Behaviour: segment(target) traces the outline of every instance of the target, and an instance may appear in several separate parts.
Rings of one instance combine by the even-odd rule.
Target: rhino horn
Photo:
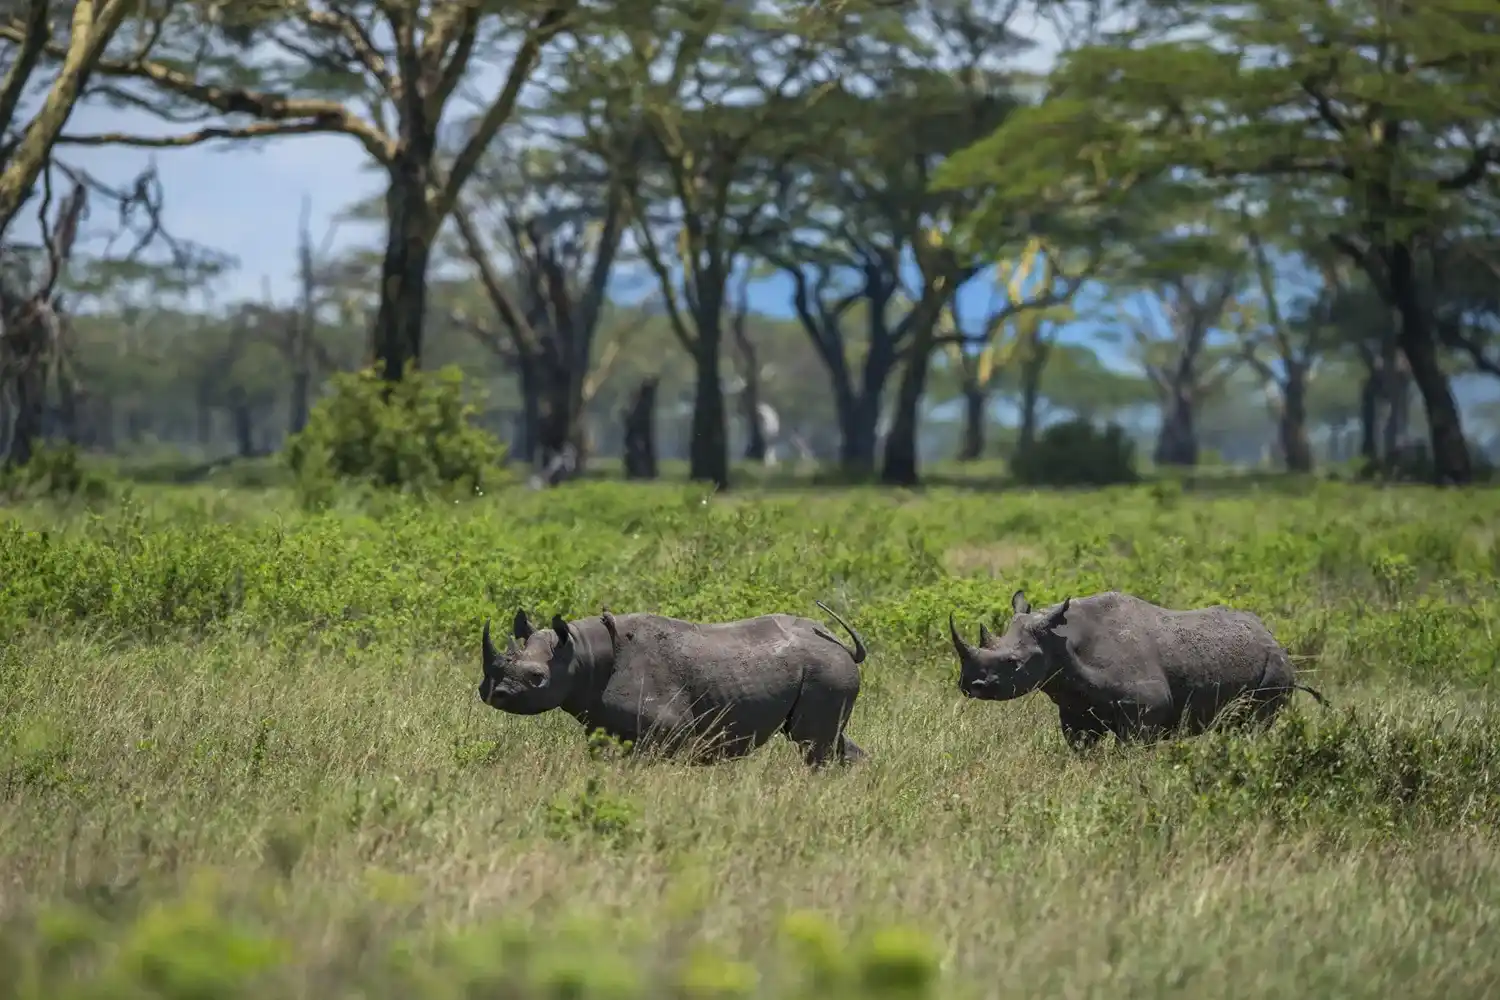
[[[487,617],[484,624],[482,635],[482,645],[483,665],[487,670],[497,660],[497,654],[491,638],[490,627],[490,621]]]
[[[963,662],[971,662],[975,657],[975,651],[962,637],[957,630],[953,614],[950,612],[950,633],[956,651]]]
[[[992,636],[982,621],[979,626],[979,643],[980,647],[985,648],[989,647]]]

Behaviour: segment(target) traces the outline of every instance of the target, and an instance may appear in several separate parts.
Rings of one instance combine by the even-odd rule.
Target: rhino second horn
[[[985,625],[981,622],[979,626],[979,645],[984,648],[988,647],[991,639],[991,635]]]

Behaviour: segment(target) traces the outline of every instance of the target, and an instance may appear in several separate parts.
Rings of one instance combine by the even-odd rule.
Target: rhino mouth
[[[973,678],[963,680],[960,684],[960,691],[965,697],[980,700],[998,700],[997,682],[992,678]]]
[[[527,689],[487,680],[480,685],[478,694],[481,701],[491,708],[519,715],[535,715],[546,711],[553,706],[538,702],[539,689],[533,688]]]

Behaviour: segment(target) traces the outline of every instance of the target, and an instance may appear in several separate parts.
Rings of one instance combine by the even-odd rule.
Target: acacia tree
[[[1029,46],[1010,29],[1019,3],[972,0],[960,3],[918,3],[897,11],[866,12],[864,31],[838,44],[842,83],[821,102],[815,114],[822,132],[841,136],[839,142],[815,145],[790,165],[780,190],[779,227],[759,252],[792,280],[792,306],[829,373],[840,426],[840,462],[848,472],[859,477],[875,471],[878,426],[890,377],[901,373],[880,476],[890,483],[915,483],[917,422],[933,350],[960,335],[956,331],[936,332],[945,305],[960,286],[982,270],[986,262],[948,239],[974,196],[970,190],[934,191],[932,173],[949,153],[993,128],[1016,104],[1003,68],[1006,60]]]
[[[704,0],[674,0],[612,31],[597,31],[563,71],[570,85],[548,111],[570,116],[584,131],[583,145],[625,180],[634,246],[657,281],[671,329],[693,359],[696,373],[690,452],[690,477],[729,486],[727,418],[721,373],[728,282],[768,218],[777,166],[804,144],[821,140],[806,127],[806,109],[820,98],[829,67],[824,50],[802,16]]]
[[[1043,376],[1052,353],[1057,333],[1074,316],[1070,300],[1081,282],[1059,274],[1057,255],[1035,238],[1016,262],[997,264],[993,293],[975,332],[949,345],[949,357],[958,374],[965,405],[965,421],[959,461],[973,461],[983,455],[985,414],[992,391],[1010,375],[1019,394],[1020,423],[1015,450],[1024,451],[1034,444]],[[1033,300],[1056,293],[1057,281],[1063,281],[1062,302],[1048,307],[1033,305]],[[962,334],[962,324],[955,301],[950,301],[948,312],[953,330]],[[973,352],[964,351],[964,341],[979,348]]]
[[[965,154],[965,167],[989,180],[1010,199],[1051,196],[1066,187],[1086,188],[1101,201],[1128,198],[1137,180],[1169,176],[1196,180],[1222,194],[1275,177],[1292,193],[1267,207],[1278,226],[1306,241],[1326,241],[1358,266],[1398,318],[1398,344],[1425,405],[1436,479],[1441,482],[1468,482],[1473,475],[1457,407],[1439,357],[1440,342],[1431,304],[1423,301],[1419,262],[1425,247],[1463,221],[1500,166],[1494,109],[1500,101],[1500,53],[1493,10],[1470,0],[1434,0],[1415,5],[1356,0],[1331,6],[1318,0],[1259,0],[1230,7],[1195,0],[1171,5],[1147,5],[1148,16],[1117,44],[1087,46],[1064,55],[1050,78],[1048,100],[1011,120]]]
[[[65,29],[53,19],[59,12],[49,0],[27,0],[0,15],[0,51],[7,51],[7,67],[0,83],[0,238],[7,232],[18,211],[32,193],[82,93],[83,86],[138,5],[135,0],[74,0]],[[20,106],[49,50],[58,56],[56,71],[36,113],[22,125],[16,121]],[[138,38],[131,57],[139,58],[150,39],[149,31]],[[157,0],[158,8],[170,9],[171,0]]]
[[[103,93],[114,102],[149,109],[165,121],[198,125],[194,130],[161,137],[112,133],[60,136],[59,143],[177,148],[217,141],[241,141],[300,134],[337,134],[352,137],[386,173],[385,218],[387,229],[371,349],[387,379],[400,379],[408,364],[420,365],[431,245],[491,142],[513,114],[549,40],[573,24],[582,7],[578,0],[526,0],[501,7],[478,0],[271,0],[263,4],[170,4],[142,31],[143,45],[128,57],[97,59],[91,73],[108,84]],[[477,53],[508,52],[502,85],[474,118],[462,146],[447,164],[439,161],[439,128],[455,94],[479,62]],[[45,53],[63,59],[63,46],[48,44]]]
[[[1329,333],[1330,315],[1337,289],[1333,263],[1325,252],[1315,291],[1293,306],[1292,316],[1282,307],[1274,266],[1265,242],[1252,223],[1246,227],[1255,277],[1256,299],[1254,312],[1241,308],[1239,318],[1244,339],[1243,356],[1271,393],[1281,456],[1287,471],[1297,473],[1312,472],[1313,454],[1308,432],[1308,389]]]

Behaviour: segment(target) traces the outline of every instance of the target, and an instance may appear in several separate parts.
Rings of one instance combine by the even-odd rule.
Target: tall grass
[[[806,492],[708,497],[696,488],[589,483],[541,494],[513,490],[458,505],[384,504],[306,515],[273,493],[164,487],[94,513],[35,505],[8,511],[0,534],[0,917],[0,997],[810,996],[1481,997],[1499,990],[1500,648],[1500,494],[1338,486],[1201,495],[1159,485],[1088,493]],[[864,766],[810,774],[782,741],[741,762],[710,767],[635,761],[592,750],[569,717],[506,717],[475,702],[482,619],[641,610],[715,620],[779,610],[814,616],[821,597],[859,629],[872,649],[850,733],[872,756]],[[1072,755],[1041,696],[1002,706],[959,699],[945,619],[1002,621],[1017,586],[1036,603],[1112,588],[1177,607],[1226,602],[1260,613],[1334,707],[1298,700],[1271,732]]]

